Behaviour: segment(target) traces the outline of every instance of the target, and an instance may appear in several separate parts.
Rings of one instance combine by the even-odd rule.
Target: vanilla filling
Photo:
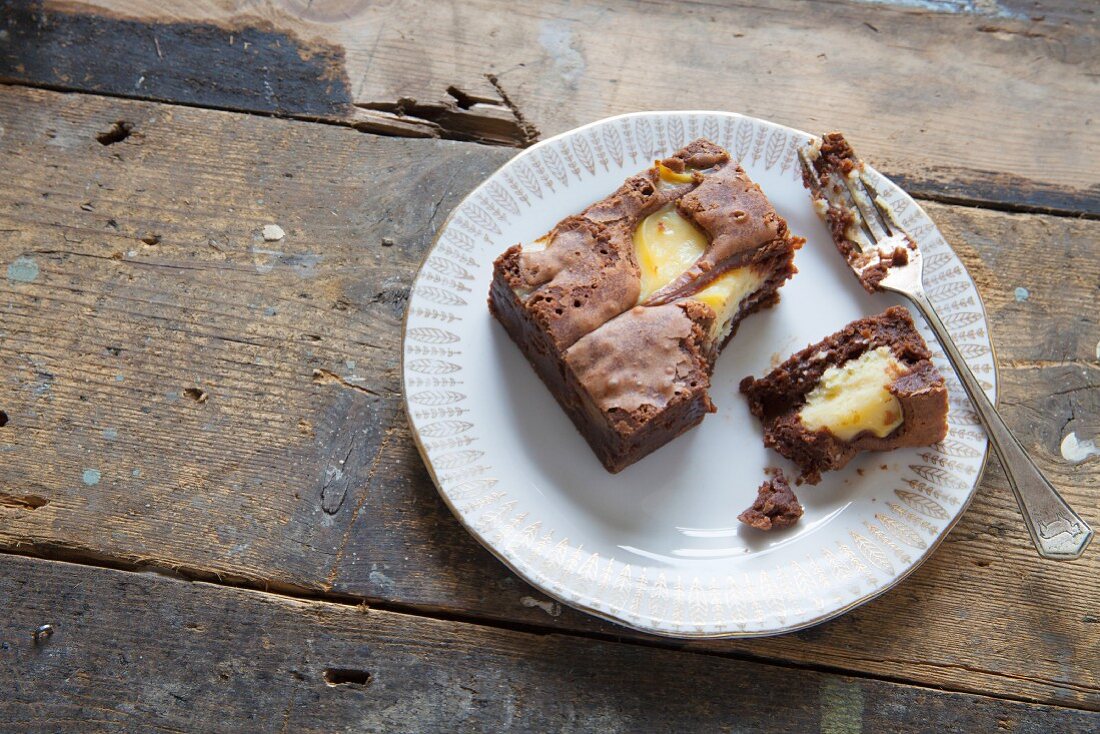
[[[639,302],[643,302],[651,295],[670,283],[695,264],[708,245],[707,236],[676,210],[675,204],[668,204],[642,220],[636,230],[634,239],[635,251],[641,273],[641,290]],[[710,336],[719,341],[725,338],[742,301],[762,286],[767,278],[750,267],[732,269],[690,297],[711,307],[716,315]]]
[[[732,321],[744,300],[763,286],[767,277],[748,266],[729,271],[702,290],[692,296],[696,300],[705,303],[715,311],[716,318],[711,328],[711,337],[720,344],[728,335],[732,327]]]
[[[550,235],[546,234],[530,243],[521,243],[521,248],[524,253],[540,252],[547,248],[549,241]]]
[[[806,403],[799,413],[800,420],[807,428],[814,431],[825,429],[840,440],[849,441],[860,433],[867,432],[881,438],[887,436],[901,425],[903,421],[901,405],[888,389],[897,379],[909,371],[887,347],[879,347],[841,365],[827,367],[817,386],[808,394]]]
[[[549,233],[529,243],[520,243],[521,249],[523,253],[532,253],[544,251],[548,245],[551,238]],[[534,288],[520,285],[513,288],[513,291],[520,300],[526,300],[534,290]]]
[[[636,228],[634,239],[635,252],[641,273],[641,283],[640,302],[670,283],[691,267],[704,252],[708,244],[705,234],[677,211],[674,204],[670,203],[662,207],[642,220]]]

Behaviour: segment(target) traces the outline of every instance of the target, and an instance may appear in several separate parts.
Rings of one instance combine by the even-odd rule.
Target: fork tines
[[[833,132],[814,140],[799,150],[804,182],[813,193],[815,208],[830,227],[835,243],[867,290],[874,292],[890,267],[905,265],[910,261],[910,254],[916,252],[916,244],[897,221],[891,208],[878,192],[867,174],[865,166],[840,132]]]

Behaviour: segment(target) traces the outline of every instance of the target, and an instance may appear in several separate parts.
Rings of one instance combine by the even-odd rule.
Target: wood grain
[[[151,0],[98,0],[80,5],[7,0],[8,40],[0,46],[0,79],[53,87],[324,119],[387,134],[446,137],[519,145],[608,115],[642,109],[731,109],[811,131],[844,129],[867,157],[917,195],[1011,208],[1100,215],[1100,141],[1090,105],[1100,91],[1099,25],[1087,6],[1055,3],[1049,12],[1024,2],[966,4],[992,12],[947,13],[908,4],[763,0],[734,4],[705,0],[684,4],[661,1],[613,5],[595,0],[516,3],[504,0],[359,2],[351,0],[215,0],[169,5]],[[229,44],[247,33],[256,38],[248,53]],[[285,90],[271,90],[269,81],[286,76]],[[133,39],[112,51],[110,37]],[[241,74],[241,62],[264,74]]]
[[[6,612],[0,620],[0,681],[6,694],[0,702],[0,727],[27,733],[71,730],[256,732],[403,731],[576,731],[899,732],[936,731],[1085,732],[1100,725],[1097,714],[639,646],[498,629],[319,602],[311,602],[160,577],[7,556],[0,558],[0,596]],[[44,623],[53,624],[54,634],[34,641],[31,632]]]
[[[9,88],[0,90],[0,146],[10,184],[0,188],[0,288],[0,408],[9,418],[0,431],[0,474],[11,497],[45,499],[38,507],[0,501],[0,546],[39,554],[162,569],[259,587],[367,599],[384,606],[614,637],[631,634],[554,604],[514,577],[466,534],[442,504],[421,465],[400,413],[396,362],[405,293],[434,228],[463,193],[511,154],[510,150],[443,141],[382,139],[339,127],[116,99]],[[793,636],[766,640],[691,644],[694,649],[830,668],[969,691],[1100,710],[1097,555],[1075,564],[1045,565],[1033,555],[1002,476],[992,468],[967,515],[930,562],[896,590],[834,622]],[[1092,522],[1100,483],[1097,458],[1069,466],[1057,451],[1065,429],[1095,436],[1100,405],[1095,349],[1098,222],[932,205],[928,209],[966,261],[986,300],[1000,355],[1005,415],[1044,468]],[[96,137],[120,120],[131,124],[127,138],[104,146]],[[264,243],[259,231],[270,222],[286,229],[285,240]]]
[[[435,225],[465,191],[509,155],[509,151],[367,137],[352,130],[59,94],[32,94],[0,91],[4,154],[11,185],[3,187],[3,280],[0,407],[9,418],[0,435],[0,468],[8,486],[50,500],[32,511],[6,512],[0,526],[10,545],[56,543],[62,547],[166,566],[202,568],[263,584],[269,579],[316,589],[342,551],[346,530],[358,510],[380,448],[399,417],[399,335],[409,283]],[[108,145],[97,142],[97,134],[121,119],[132,128],[128,138]],[[269,222],[281,225],[287,236],[279,242],[264,242],[260,229]],[[25,283],[12,268],[19,257],[37,272]]]

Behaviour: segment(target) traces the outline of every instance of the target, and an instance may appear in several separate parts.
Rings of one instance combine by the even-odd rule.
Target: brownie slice
[[[740,521],[759,530],[766,531],[791,527],[805,514],[803,509],[782,472],[777,470],[774,475],[762,484],[758,490],[758,495],[751,507],[742,512],[738,517]]]
[[[936,443],[946,437],[948,404],[946,384],[930,360],[930,352],[905,308],[894,306],[879,315],[854,321],[838,332],[798,352],[763,378],[745,377],[739,388],[748,398],[751,410],[763,423],[766,445],[799,465],[803,480],[816,485],[822,472],[842,468],[861,450],[881,451]]]
[[[804,240],[792,235],[758,188],[720,146],[701,138],[629,179],[612,194],[560,222],[536,243],[512,246],[496,260],[488,305],[610,472],[617,472],[699,423],[714,407],[707,392],[716,355],[732,337],[744,316],[778,301],[777,289],[794,273],[793,256]]]

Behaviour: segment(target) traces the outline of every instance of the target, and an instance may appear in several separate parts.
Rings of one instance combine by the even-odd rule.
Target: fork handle
[[[1056,560],[1071,560],[1079,558],[1092,540],[1093,530],[1080,516],[1075,513],[1040,471],[1002,419],[969,368],[928,298],[922,292],[906,294],[921,312],[937,336],[987,432],[995,452],[1000,460],[1017,501],[1032,540],[1041,557]]]

